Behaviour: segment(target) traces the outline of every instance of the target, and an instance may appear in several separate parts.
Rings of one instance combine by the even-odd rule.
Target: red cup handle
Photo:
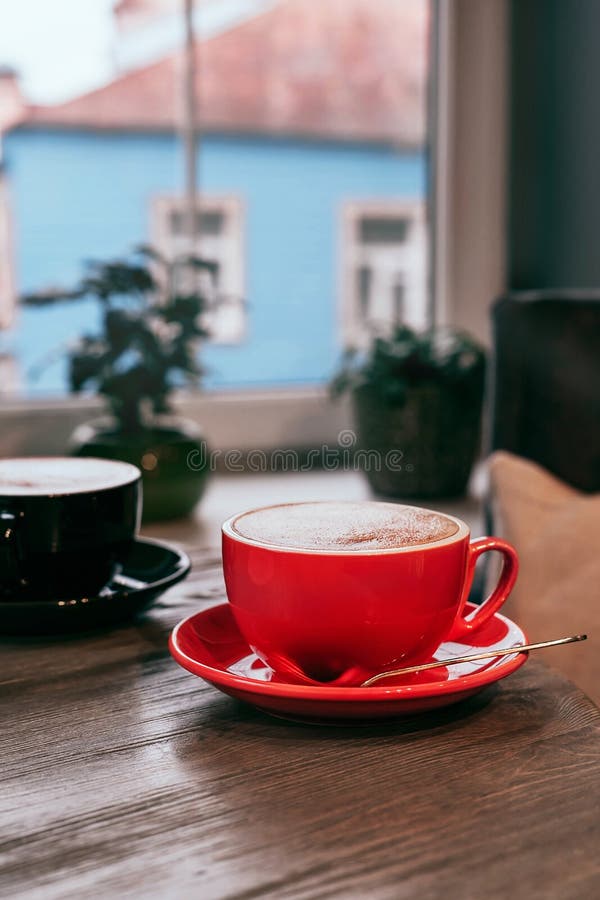
[[[515,583],[518,572],[518,559],[516,551],[509,543],[501,539],[493,537],[485,537],[473,541],[469,546],[465,580],[459,610],[449,637],[452,640],[460,640],[468,637],[491,618],[506,601]],[[503,565],[497,585],[485,602],[466,619],[463,614],[473,580],[476,562],[480,555],[489,551],[499,551],[503,557]]]

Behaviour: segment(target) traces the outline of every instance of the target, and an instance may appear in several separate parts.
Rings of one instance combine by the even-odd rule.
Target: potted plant
[[[192,255],[169,261],[150,247],[140,247],[128,259],[89,263],[83,279],[70,291],[48,291],[26,296],[22,302],[35,306],[93,298],[100,307],[100,326],[97,332],[82,336],[76,344],[67,350],[71,391],[97,393],[106,399],[111,415],[79,427],[72,438],[72,452],[76,455],[115,458],[136,464],[143,473],[144,521],[173,518],[189,514],[202,495],[208,471],[198,463],[209,458],[207,452],[196,454],[193,470],[187,465],[190,451],[206,451],[204,437],[195,425],[172,416],[171,397],[174,390],[190,382],[198,383],[203,373],[198,361],[198,344],[209,335],[203,319],[219,300],[214,295],[214,264]]]
[[[398,326],[389,337],[375,337],[366,352],[346,350],[341,368],[332,384],[333,394],[351,391],[361,460],[372,489],[378,494],[392,497],[425,498],[460,496],[465,492],[479,445],[485,373],[485,354],[483,348],[469,335],[449,329],[430,329],[420,334],[405,326]]]

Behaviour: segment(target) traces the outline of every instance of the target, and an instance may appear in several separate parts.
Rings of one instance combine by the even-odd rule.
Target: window
[[[184,4],[177,0],[52,0],[20,0],[19,4],[0,2],[0,87],[0,128],[13,216],[16,296],[73,287],[83,274],[86,260],[122,260],[139,244],[152,243],[169,256],[186,250],[182,199],[191,168],[198,168],[198,252],[216,263],[219,294],[227,299],[208,324],[215,338],[201,347],[205,389],[325,389],[347,344],[365,342],[370,325],[384,327],[398,320],[424,325],[426,305],[425,202],[428,183],[427,112],[430,0],[243,0],[195,0],[193,66],[181,66]],[[64,397],[69,388],[66,352],[82,335],[97,333],[100,312],[97,302],[34,307],[18,305],[12,322],[0,325],[0,351],[13,357],[19,391],[23,396]],[[193,110],[197,135],[195,166],[184,166],[182,109]],[[27,28],[32,20],[46,40],[32,50]],[[184,89],[183,70],[197,72],[193,90]]]
[[[214,286],[220,303],[208,322],[212,343],[231,344],[238,343],[244,339],[246,330],[243,231],[242,203],[236,198],[214,198],[204,198],[196,215],[196,229],[199,236],[198,253],[200,257],[215,264]],[[153,245],[169,259],[189,253],[189,246],[186,231],[186,215],[180,198],[168,197],[158,197],[153,200],[151,215],[151,237]]]
[[[365,346],[374,331],[387,332],[392,325],[403,323],[422,328],[426,320],[426,235],[423,203],[418,201],[380,202],[346,204],[343,209],[342,224],[341,332],[344,345],[359,347]]]

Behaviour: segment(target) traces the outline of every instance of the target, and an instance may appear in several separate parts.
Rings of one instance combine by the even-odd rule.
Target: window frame
[[[2,136],[0,131],[0,267],[4,257],[5,265],[0,270],[0,330],[10,327],[15,317],[17,303],[15,269],[14,246],[14,236],[10,187],[4,173],[4,168],[2,160]]]
[[[434,64],[431,70],[430,128],[431,156],[429,201],[430,205],[431,294],[434,299],[433,320],[468,331],[487,345],[491,343],[490,310],[495,299],[506,291],[507,283],[507,202],[509,147],[508,91],[509,87],[510,17],[510,0],[432,0]]]

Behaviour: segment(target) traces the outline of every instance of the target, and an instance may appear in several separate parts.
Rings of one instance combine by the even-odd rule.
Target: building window
[[[243,211],[241,202],[236,198],[205,197],[201,200],[197,214],[198,254],[215,265],[214,286],[220,302],[217,309],[211,315],[208,324],[212,343],[235,344],[243,340],[246,330],[243,231]],[[158,197],[152,202],[151,221],[151,240],[153,245],[169,259],[189,253],[186,231],[186,215],[181,198],[169,197]]]
[[[423,202],[365,202],[344,204],[342,222],[341,336],[344,346],[365,347],[373,331],[387,333],[392,325],[404,323],[419,328],[426,324],[426,254],[427,246]]]

